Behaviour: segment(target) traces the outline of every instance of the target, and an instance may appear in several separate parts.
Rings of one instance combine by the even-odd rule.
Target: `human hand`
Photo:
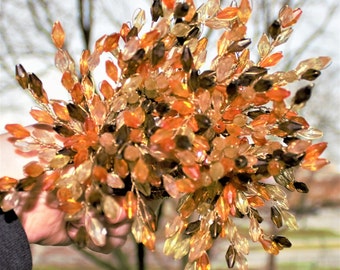
[[[78,229],[84,225],[83,219],[71,222],[66,222],[65,217],[65,213],[58,208],[58,202],[55,195],[50,192],[43,191],[41,186],[38,182],[33,189],[29,191],[19,192],[20,196],[20,204],[14,210],[19,218],[27,235],[29,242],[44,245],[70,245],[75,239]],[[110,252],[113,248],[118,247],[124,244],[131,227],[131,221],[127,217],[125,211],[122,206],[122,199],[117,197],[117,202],[121,207],[117,210],[118,212],[115,219],[103,218],[101,221],[107,229],[107,238],[106,244],[102,247],[97,247],[89,238],[86,246],[92,250],[99,252],[106,253]],[[13,138],[8,134],[2,134],[0,138],[1,149],[2,155],[0,155],[0,174],[9,176],[18,179],[25,177],[21,169],[24,165],[36,158],[36,155],[28,153],[22,153],[16,150],[11,141]]]
[[[21,196],[21,203],[15,210],[20,219],[28,238],[29,242],[44,245],[70,245],[75,239],[78,231],[84,224],[84,219],[71,222],[65,221],[65,213],[58,208],[58,203],[54,195],[45,191],[35,189],[29,192],[24,192]],[[131,221],[127,218],[125,210],[121,207],[115,219],[102,218],[102,221],[107,230],[107,235],[106,244],[101,247],[96,246],[89,237],[86,243],[86,247],[94,251],[102,253],[109,253],[113,249],[123,245],[131,228]],[[122,201],[118,197],[117,202],[122,206]]]

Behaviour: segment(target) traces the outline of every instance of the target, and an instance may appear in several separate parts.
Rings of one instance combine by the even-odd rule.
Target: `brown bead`
[[[283,224],[282,216],[277,208],[278,207],[272,206],[271,209],[271,218],[272,222],[276,225],[277,228],[281,228]]]
[[[186,45],[183,49],[183,51],[181,57],[181,61],[183,68],[183,69],[185,72],[189,72],[192,66],[193,62],[193,57],[191,53],[190,48],[187,46]]]
[[[281,32],[281,25],[279,21],[277,20],[275,20],[270,26],[268,30],[270,36],[275,40]]]
[[[314,69],[308,69],[308,70],[304,72],[301,76],[301,79],[306,79],[304,80],[312,81],[319,77],[321,74],[322,73],[318,70]]]
[[[156,22],[159,18],[163,16],[162,1],[160,0],[154,0],[152,5],[151,7],[151,11],[152,21],[154,21]]]

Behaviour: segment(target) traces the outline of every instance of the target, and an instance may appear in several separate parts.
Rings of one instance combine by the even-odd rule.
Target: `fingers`
[[[122,246],[127,240],[127,236],[131,230],[132,220],[127,218],[126,212],[122,205],[123,205],[123,198],[115,198],[121,207],[117,208],[117,212],[114,218],[109,218],[105,216],[98,216],[94,214],[101,222],[106,229],[106,241],[104,246],[98,246],[93,242],[89,236],[86,237],[87,240],[85,242],[86,247],[96,252],[105,253],[110,253],[115,248]],[[77,234],[82,227],[84,231],[85,226],[84,217],[80,220],[68,222],[67,227],[67,231],[70,239],[76,242]]]

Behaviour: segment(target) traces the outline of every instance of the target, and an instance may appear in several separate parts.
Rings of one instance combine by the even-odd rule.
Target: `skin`
[[[14,210],[19,218],[27,235],[29,242],[44,245],[70,245],[74,239],[79,228],[84,225],[84,220],[70,222],[66,222],[64,218],[65,214],[58,208],[58,203],[54,194],[42,191],[40,186],[36,185],[30,192],[20,192],[20,204]],[[100,221],[107,227],[107,236],[105,246],[101,247],[96,246],[91,240],[87,241],[87,248],[100,253],[110,253],[112,249],[124,245],[131,228],[131,221],[127,218],[126,213],[122,206],[122,198],[117,198],[117,201],[121,206],[115,219],[104,218]],[[12,145],[13,138],[8,134],[4,134],[0,136],[0,175],[20,179],[24,177],[22,167],[29,162],[38,159],[33,153],[29,154],[20,152]]]

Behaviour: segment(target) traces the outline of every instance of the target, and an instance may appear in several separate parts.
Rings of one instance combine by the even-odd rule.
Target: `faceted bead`
[[[70,116],[68,111],[66,107],[59,103],[55,102],[53,102],[52,105],[53,110],[59,119],[63,121],[70,121]]]
[[[13,136],[17,139],[23,139],[29,136],[30,136],[30,132],[25,128],[22,125],[18,124],[6,124],[5,127],[6,130]]]
[[[301,165],[302,168],[312,171],[316,171],[329,164],[329,161],[326,159],[312,159],[314,160],[303,161]]]
[[[140,154],[140,153],[137,147],[136,147],[132,145],[128,145],[124,150],[124,158],[129,161],[135,161],[139,158]]]
[[[106,217],[110,218],[109,219],[115,220],[120,216],[118,216],[120,213],[120,207],[121,207],[117,201],[111,196],[109,195],[107,195],[103,197],[102,202],[102,209]]]
[[[140,212],[139,213],[144,223],[148,228],[151,232],[155,232],[157,229],[157,223],[156,225],[157,220],[156,216],[152,208],[146,204],[144,204],[140,202],[138,208]]]
[[[115,50],[117,48],[119,39],[120,37],[119,33],[113,33],[113,34],[106,36],[103,47],[103,50],[106,52],[111,52]]]
[[[173,237],[176,233],[180,231],[184,225],[184,222],[183,222],[181,217],[180,216],[176,216],[173,220],[174,221],[168,222],[165,226],[165,237],[168,238]]]
[[[15,66],[16,75],[16,79],[21,87],[24,89],[27,89],[28,87],[28,74],[24,68],[21,64]]]
[[[135,54],[139,48],[140,44],[140,42],[138,38],[136,37],[131,37],[127,43],[126,43],[124,48],[122,52],[122,57],[123,61],[127,61],[131,59]]]
[[[112,173],[110,174],[108,174],[107,177],[106,181],[107,185],[113,188],[117,188],[120,189],[125,187],[125,185],[121,178],[116,174]]]
[[[233,53],[242,51],[243,50],[251,44],[251,40],[249,38],[245,38],[231,43],[228,47],[227,49],[229,53]]]
[[[270,80],[265,79],[261,79],[257,81],[254,86],[254,90],[257,92],[265,92],[269,90],[273,86],[273,82]]]
[[[131,231],[133,235],[136,242],[138,243],[142,243],[143,237],[143,230],[144,224],[141,218],[135,218],[132,224]]]
[[[192,144],[188,136],[184,135],[176,135],[175,139],[176,145],[176,147],[182,150],[189,149],[192,147]]]
[[[132,177],[137,181],[140,183],[144,183],[147,181],[149,174],[149,168],[145,162],[142,158],[139,158],[134,167],[132,173]]]
[[[75,65],[74,61],[66,50],[60,49],[58,49],[55,55],[55,66],[62,72],[64,72],[68,70],[70,71],[74,71],[75,67]]]
[[[222,231],[222,225],[219,221],[215,220],[214,221],[211,225],[210,224],[209,230],[212,238],[215,239],[219,236]]]
[[[199,85],[200,87],[205,89],[209,89],[215,86],[216,84],[216,72],[212,70],[207,70],[203,72],[199,76]]]
[[[244,215],[248,213],[249,211],[249,205],[248,201],[246,197],[243,193],[244,192],[237,192],[235,203],[235,205],[240,212]]]
[[[222,178],[225,173],[224,166],[221,162],[215,162],[210,166],[209,170],[209,174],[211,178],[213,181],[217,181],[221,178]]]
[[[124,121],[126,126],[134,128],[137,128],[142,125],[142,124],[145,120],[145,114],[142,108],[140,107],[138,107],[132,111],[124,111],[123,115],[124,117]]]
[[[283,58],[283,56],[282,52],[276,52],[278,53],[274,53],[266,57],[262,60],[260,61],[259,65],[262,67],[271,67],[277,65],[279,61]]]
[[[285,28],[293,25],[297,22],[300,17],[302,13],[302,10],[299,8],[293,10],[292,8],[288,6],[284,6],[280,11],[279,13],[279,17],[283,28],[284,27]]]
[[[50,161],[49,166],[54,169],[61,168],[62,168],[67,165],[70,160],[70,157],[65,155],[57,155]]]
[[[195,191],[197,189],[195,183],[189,178],[183,178],[181,179],[180,179],[175,182],[177,190],[180,192],[187,193],[191,193]]]
[[[216,18],[220,19],[224,19],[231,20],[236,18],[238,14],[238,8],[234,7],[227,7],[223,9],[216,14]]]
[[[192,198],[192,197],[187,195],[180,198],[180,200],[177,206],[177,211],[183,219],[188,217],[192,214],[196,207],[196,204]]]
[[[270,52],[270,44],[268,36],[265,34],[264,33],[258,43],[257,47],[260,57],[263,58],[267,56]]]
[[[325,56],[321,56],[321,57],[312,58],[301,61],[295,69],[297,73],[302,75],[303,74],[308,70],[311,69],[317,70],[321,70],[327,66],[330,62],[331,60],[330,58]]]
[[[237,251],[235,249],[233,245],[230,245],[228,248],[227,253],[226,251],[225,257],[227,264],[228,268],[233,268],[235,264],[235,260],[237,255]]]
[[[252,241],[257,242],[259,239],[262,233],[262,230],[259,225],[257,220],[255,218],[251,218],[250,221],[249,233],[252,240]]]
[[[104,246],[106,244],[107,230],[100,221],[96,218],[91,216],[91,214],[86,214],[85,217],[85,228],[94,244],[100,247]]]
[[[305,71],[301,76],[301,78],[309,81],[312,81],[319,77],[321,73],[319,70],[313,69],[309,69]]]
[[[114,170],[117,175],[123,179],[129,174],[128,164],[127,163],[124,159],[118,159],[117,157],[114,161]]]
[[[181,57],[181,61],[183,68],[183,70],[188,73],[191,68],[193,61],[193,57],[189,48],[190,47],[185,46],[183,49],[183,51]]]
[[[111,61],[107,60],[105,63],[105,67],[107,75],[114,81],[117,82],[118,78],[118,69],[115,64]]]
[[[159,18],[163,16],[162,1],[160,0],[154,0],[152,5],[151,7],[151,11],[152,21],[156,22]]]
[[[189,261],[191,262],[198,259],[199,258],[204,254],[205,250],[208,250],[212,245],[212,239],[209,232],[203,232],[199,231],[191,237],[190,242]]]
[[[162,180],[163,178],[163,184],[165,189],[169,195],[173,198],[178,198],[180,194],[175,180],[172,176],[168,175],[163,175]]]
[[[12,188],[15,187],[18,182],[16,179],[6,176],[0,178],[0,191],[5,192],[3,191],[8,191]]]
[[[304,159],[307,160],[315,160],[323,153],[327,146],[327,144],[326,142],[322,142],[309,146],[306,150],[306,154]]]
[[[177,100],[173,103],[172,108],[172,109],[177,111],[180,114],[186,116],[184,115],[189,115],[193,113],[194,112],[194,108],[193,103],[192,105],[189,101]]]
[[[270,175],[274,176],[279,175],[281,171],[284,167],[284,164],[280,161],[274,160],[270,160],[268,164],[268,169],[267,167],[269,174],[270,172]]]
[[[272,237],[273,241],[281,247],[283,248],[287,247],[288,248],[292,246],[291,242],[285,237],[283,236],[276,235]]]
[[[309,127],[311,128],[299,130],[297,133],[297,135],[307,140],[312,140],[319,139],[323,137],[323,133],[322,131],[312,127]]]
[[[286,29],[282,29],[280,33],[278,35],[273,43],[274,46],[278,46],[282,44],[287,42],[291,35],[293,31],[293,29],[292,28],[288,28]]]
[[[163,42],[158,42],[155,47],[153,47],[151,54],[151,62],[153,66],[157,65],[158,62],[164,57],[165,51],[165,46]]]
[[[82,54],[81,55],[80,64],[79,62],[80,67],[78,68],[80,68],[80,72],[82,76],[84,76],[88,74],[89,70],[88,64],[88,60],[90,56],[90,51],[88,50],[83,50]]]
[[[263,249],[269,253],[269,254],[276,255],[279,253],[279,249],[276,243],[273,241],[269,239],[267,239],[262,236],[262,237],[259,238],[259,240],[262,245]]]
[[[19,202],[20,202],[20,198],[18,193],[16,192],[10,192],[12,193],[8,193],[2,198],[0,206],[1,206],[2,211],[6,212],[11,210],[18,206]]]
[[[62,77],[61,81],[64,87],[70,92],[73,88],[74,85],[77,81],[75,77],[73,75],[75,74],[73,74],[68,70],[64,72]]]
[[[176,18],[181,17],[185,17],[187,14],[189,10],[189,6],[188,4],[184,2],[185,3],[179,3],[175,6],[174,13],[174,17]]]
[[[81,122],[84,122],[86,118],[87,114],[86,113],[81,107],[77,105],[72,103],[68,103],[67,105],[67,109],[69,114],[71,117],[72,118]]]
[[[147,226],[144,226],[142,230],[143,231],[143,235],[142,240],[143,245],[151,251],[154,251],[155,249],[155,242],[156,240],[155,233],[149,230]]]
[[[276,206],[272,206],[271,209],[271,219],[272,221],[276,226],[278,228],[282,227],[283,223],[282,217],[281,213]]]
[[[312,91],[313,85],[308,85],[306,86],[301,88],[296,92],[294,97],[293,98],[293,104],[298,105],[304,104],[306,102],[310,99]]]
[[[205,251],[202,256],[197,260],[196,267],[197,270],[210,270],[211,268],[208,255]]]
[[[295,216],[289,212],[284,210],[285,211],[281,211],[282,218],[284,222],[290,230],[297,230],[298,228],[298,227]]]
[[[271,37],[271,38],[275,40],[277,38],[281,31],[281,25],[279,21],[277,20],[275,20],[270,26],[268,29],[268,32]]]
[[[194,221],[189,223],[188,224],[184,232],[187,235],[191,235],[198,231],[200,229],[201,221],[199,220]]]
[[[81,103],[84,97],[83,92],[83,86],[78,82],[79,83],[75,83],[71,91],[70,92],[72,99],[75,104],[77,104]]]
[[[228,205],[227,201],[222,197],[224,196],[220,196],[217,201],[215,207],[216,211],[221,219],[223,221],[224,221],[228,220],[230,211],[229,203]]]
[[[135,216],[137,209],[137,199],[133,192],[132,191],[128,191],[126,194],[126,195],[123,202],[123,206],[126,211],[127,215],[128,218],[131,219]]]
[[[68,199],[67,201],[63,202],[59,205],[59,209],[67,214],[71,216],[75,215],[80,211],[81,211],[83,207],[81,203],[76,201],[72,199]]]
[[[65,34],[63,29],[59,21],[58,21],[53,24],[52,32],[51,34],[52,40],[55,46],[60,49],[63,46],[65,38]]]
[[[37,161],[33,161],[27,164],[23,167],[24,173],[28,176],[33,177],[37,177],[41,175],[44,171],[44,169]]]

